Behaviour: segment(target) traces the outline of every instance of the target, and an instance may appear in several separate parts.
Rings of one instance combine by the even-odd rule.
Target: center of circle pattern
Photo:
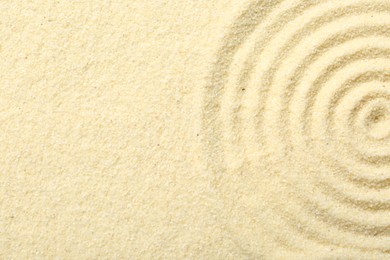
[[[206,148],[210,159],[210,167],[215,175],[215,183],[227,205],[234,205],[227,210],[231,219],[229,228],[241,245],[249,251],[256,251],[257,244],[251,241],[263,240],[264,234],[274,233],[270,239],[291,250],[305,250],[306,246],[383,254],[389,257],[390,251],[390,0],[302,1],[276,0],[272,1],[253,1],[233,24],[221,47],[207,86],[203,110]]]

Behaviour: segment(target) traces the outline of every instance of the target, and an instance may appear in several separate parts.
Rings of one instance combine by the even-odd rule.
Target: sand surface
[[[22,1],[0,1],[0,259],[390,259],[390,0],[241,0],[177,1],[173,0],[91,1]]]

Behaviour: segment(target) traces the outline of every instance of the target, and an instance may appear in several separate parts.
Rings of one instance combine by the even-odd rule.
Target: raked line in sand
[[[232,24],[230,32],[224,39],[216,59],[204,97],[203,118],[204,128],[206,132],[204,140],[210,168],[215,173],[215,183],[225,203],[224,219],[232,237],[246,253],[254,256],[272,254],[271,250],[330,256],[380,256],[390,257],[390,0],[358,0],[328,1],[279,0],[267,1],[261,0],[252,2]]]

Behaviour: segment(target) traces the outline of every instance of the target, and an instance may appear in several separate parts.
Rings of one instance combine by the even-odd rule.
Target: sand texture
[[[120,1],[32,1],[0,1],[0,259],[390,259],[390,0],[298,0]]]

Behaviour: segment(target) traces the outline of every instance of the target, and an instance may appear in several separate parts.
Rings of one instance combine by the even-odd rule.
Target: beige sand
[[[0,259],[390,259],[390,0],[300,0],[120,1],[22,1],[0,2],[0,121]]]

